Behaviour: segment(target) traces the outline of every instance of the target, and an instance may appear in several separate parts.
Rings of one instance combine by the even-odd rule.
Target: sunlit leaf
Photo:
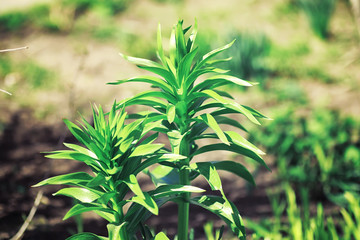
[[[227,139],[224,133],[219,126],[213,116],[210,115],[212,114],[203,114],[205,115],[201,115],[201,117],[204,121],[210,128],[214,130],[214,131],[217,135],[221,141],[227,145],[229,145],[230,144]]]
[[[222,187],[221,180],[214,165],[212,163],[208,162],[197,162],[199,163],[194,163],[190,165],[192,169],[200,173],[208,182],[212,189],[213,190],[218,190],[222,192],[223,193]]]
[[[145,156],[151,154],[153,154],[164,146],[164,144],[148,144],[144,145],[141,145],[137,146],[130,156],[130,157]]]
[[[155,236],[154,240],[169,240],[169,238],[164,234],[166,233],[161,232],[159,233]]]
[[[186,192],[194,193],[198,193],[206,191],[205,190],[194,186],[186,185],[173,185],[169,184],[171,185],[162,185],[156,188],[157,189],[150,192],[151,196],[153,196],[154,199],[157,199],[161,197],[178,194]]]
[[[134,202],[143,206],[153,214],[158,215],[158,207],[153,198],[146,192],[144,192],[143,195],[144,197],[139,196],[139,195],[133,197],[128,201]]]
[[[63,220],[65,220],[73,216],[80,214],[84,212],[92,211],[94,210],[101,211],[109,213],[115,213],[114,211],[109,208],[105,208],[99,204],[91,203],[79,203],[81,204],[77,204],[70,209],[64,217]]]
[[[207,152],[220,150],[224,150],[241,154],[242,155],[249,157],[253,159],[259,163],[270,171],[271,171],[266,164],[262,158],[256,153],[250,150],[240,146],[233,144],[232,144],[229,146],[225,144],[219,143],[221,144],[212,144],[204,146],[198,149],[193,155],[198,155]]]
[[[71,237],[66,238],[66,240],[109,240],[109,239],[105,237],[99,236],[95,234],[87,232],[82,232],[84,233],[79,233],[71,236]]]
[[[220,197],[216,196],[198,196],[200,197],[195,197],[189,200],[191,203],[200,206],[217,215],[226,222],[239,239],[244,240],[246,236],[244,227],[240,216],[235,206],[231,202],[227,201]]]
[[[92,202],[100,197],[100,195],[89,190],[84,188],[64,188],[60,190],[53,194],[54,196],[58,195],[62,195],[66,196],[71,197],[80,201],[81,202],[85,203],[89,203]]]
[[[94,178],[87,173],[83,172],[75,172],[77,173],[73,173],[55,176],[42,181],[39,183],[33,186],[33,187],[37,187],[47,185],[57,185],[66,184],[68,185],[85,184],[87,183]]]
[[[170,122],[168,123],[172,123],[174,121],[176,114],[176,109],[174,105],[170,104],[169,104],[167,108],[167,113],[166,111],[167,119]]]

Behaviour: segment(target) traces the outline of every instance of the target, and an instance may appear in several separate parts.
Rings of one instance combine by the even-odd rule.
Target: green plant
[[[281,179],[294,183],[297,188],[306,187],[314,198],[322,198],[327,197],[335,201],[341,201],[343,192],[347,191],[360,192],[360,175],[358,171],[360,160],[360,155],[359,146],[360,142],[359,121],[349,117],[342,117],[338,112],[322,109],[317,109],[313,111],[308,111],[306,114],[300,115],[292,108],[287,109],[281,109],[275,116],[275,120],[269,124],[261,131],[255,128],[249,138],[262,145],[271,153],[275,155]]]
[[[190,28],[182,28],[183,21],[179,21],[174,27],[170,39],[169,56],[165,55],[162,45],[162,40],[160,26],[158,32],[158,56],[161,63],[154,62],[150,60],[124,56],[123,57],[143,69],[159,75],[157,76],[142,76],[118,81],[112,84],[121,84],[131,82],[149,83],[157,89],[141,93],[118,103],[119,109],[124,106],[139,105],[147,106],[155,110],[141,114],[137,114],[130,116],[136,119],[144,118],[162,121],[162,128],[158,131],[167,135],[171,146],[171,152],[186,157],[173,162],[165,162],[149,174],[156,185],[176,183],[182,185],[190,185],[192,180],[201,175],[206,179],[213,190],[219,192],[220,196],[203,195],[192,197],[190,193],[182,193],[177,201],[178,207],[178,238],[182,240],[188,239],[189,204],[198,205],[216,214],[226,222],[238,238],[245,239],[245,229],[237,209],[225,196],[217,170],[224,170],[234,173],[250,182],[254,183],[252,176],[242,164],[233,161],[193,162],[191,161],[203,153],[221,150],[234,152],[253,159],[262,165],[267,167],[261,156],[263,152],[254,146],[238,133],[233,131],[223,131],[219,124],[227,124],[241,130],[245,128],[238,122],[226,116],[235,113],[243,115],[255,124],[259,124],[257,118],[267,118],[250,107],[244,106],[234,101],[229,93],[219,90],[220,86],[232,84],[243,86],[252,86],[251,83],[226,74],[226,70],[219,69],[213,66],[228,59],[213,60],[214,57],[230,47],[232,43],[212,51],[202,56],[197,55],[198,50],[195,46],[195,41],[197,34],[197,26],[196,22],[192,34],[187,35]],[[218,139],[221,143],[209,144],[198,148],[197,142],[202,139]],[[198,80],[203,74],[207,74],[203,81]],[[208,128],[213,132],[205,132]]]
[[[67,120],[65,122],[71,132],[82,145],[66,144],[64,145],[71,150],[62,150],[53,152],[47,155],[48,158],[69,159],[82,162],[89,166],[93,175],[83,172],[76,172],[52,177],[34,185],[38,186],[60,184],[69,185],[73,187],[60,189],[55,195],[63,195],[74,198],[80,202],[71,208],[65,216],[64,219],[89,211],[93,211],[109,222],[108,227],[108,238],[97,236],[91,233],[79,233],[67,239],[107,239],[111,240],[124,239],[133,239],[134,234],[139,230],[140,225],[143,230],[144,239],[148,239],[152,236],[141,222],[146,215],[142,207],[153,214],[158,214],[158,205],[155,201],[168,192],[173,193],[191,191],[195,192],[204,191],[198,188],[187,186],[160,186],[155,191],[143,192],[135,176],[151,165],[163,161],[173,161],[182,157],[175,154],[167,153],[163,148],[164,144],[153,143],[159,134],[155,133],[145,137],[146,134],[160,126],[160,121],[150,122],[146,119],[137,120],[125,125],[126,112],[122,111],[116,111],[114,105],[107,119],[101,107],[93,113],[94,128],[84,118],[80,127]],[[127,204],[132,204],[126,213],[123,207]],[[128,198],[129,190],[133,196]]]
[[[328,37],[329,33],[329,24],[335,7],[336,1],[337,0],[298,0],[302,10],[303,10],[308,20],[311,27],[315,34],[324,39]]]
[[[233,161],[191,162],[195,156],[208,152],[223,150],[237,153],[253,159],[262,165],[267,167],[261,156],[263,152],[254,146],[238,133],[233,131],[223,131],[218,124],[226,124],[244,131],[242,124],[226,116],[235,113],[242,114],[255,124],[260,124],[256,118],[267,118],[249,107],[236,103],[229,94],[217,88],[229,84],[236,84],[242,86],[252,86],[248,82],[226,74],[226,71],[214,67],[213,65],[224,60],[212,60],[216,55],[229,48],[232,43],[202,56],[197,56],[197,49],[194,44],[197,32],[197,24],[187,40],[185,36],[190,28],[183,29],[181,20],[174,27],[170,40],[169,58],[164,55],[160,26],[158,33],[158,54],[161,64],[149,60],[125,56],[124,58],[144,69],[160,76],[144,76],[118,81],[112,84],[120,84],[128,82],[150,83],[157,89],[144,92],[114,104],[107,118],[101,108],[94,112],[94,128],[84,118],[80,127],[66,120],[66,124],[72,133],[84,147],[72,144],[64,144],[72,150],[56,151],[46,157],[53,158],[61,158],[82,161],[92,169],[93,176],[84,172],[72,173],[53,177],[35,185],[60,184],[75,186],[75,188],[66,188],[54,193],[73,197],[81,202],[70,209],[64,218],[68,218],[86,211],[94,211],[108,221],[108,238],[97,236],[91,233],[79,233],[68,239],[76,239],[134,239],[137,232],[141,232],[143,239],[153,239],[153,235],[143,223],[151,214],[157,214],[159,209],[164,203],[172,201],[178,204],[178,240],[187,240],[189,228],[189,204],[196,204],[216,214],[226,222],[239,239],[245,239],[245,229],[237,209],[226,197],[217,170],[224,170],[235,174],[254,184],[254,180],[248,170],[241,164]],[[155,185],[155,190],[143,193],[135,176],[142,171],[148,174]],[[218,195],[201,194],[204,190],[191,185],[191,181],[201,175],[206,179],[210,186]],[[139,112],[126,116],[124,108],[133,105],[143,105],[151,107],[156,111]],[[159,133],[167,135],[171,149],[167,149],[164,144],[154,143]],[[202,139],[217,139],[221,142],[198,147],[197,142]],[[205,74],[213,74],[200,82],[196,79]],[[163,233],[159,233],[155,239],[167,239]],[[124,212],[123,208],[126,203],[131,203],[129,210]],[[125,198],[130,189],[134,196],[128,199]],[[123,124],[126,118],[134,121],[128,124]],[[156,164],[160,164],[154,168],[147,168]],[[213,131],[207,133],[207,128]]]
[[[264,78],[266,71],[264,58],[266,57],[269,52],[270,48],[270,42],[266,35],[262,33],[257,33],[241,32],[239,33],[234,33],[230,38],[236,39],[235,46],[230,50],[229,56],[233,57],[232,61],[227,62],[229,68],[232,74],[241,78],[247,79],[254,78]]]

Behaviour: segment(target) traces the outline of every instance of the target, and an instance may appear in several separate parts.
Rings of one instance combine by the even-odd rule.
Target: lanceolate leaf
[[[144,194],[141,189],[136,178],[132,173],[127,180],[123,180],[133,193],[141,198],[145,198]]]
[[[260,124],[257,120],[252,114],[251,112],[239,104],[235,102],[228,99],[225,99],[215,92],[211,90],[207,89],[199,93],[194,93],[192,98],[187,101],[192,101],[196,99],[197,98],[207,96],[205,97],[211,98],[218,102],[219,103],[223,104],[223,107],[231,109],[243,114],[251,121],[254,123],[259,125]]]
[[[173,93],[171,86],[163,80],[156,77],[150,76],[142,76],[140,77],[132,78],[123,80],[119,80],[115,82],[108,84],[116,85],[129,82],[140,82],[152,84],[152,85],[164,90],[167,92],[171,92]]]
[[[160,23],[158,26],[157,37],[157,51],[159,59],[160,59],[164,66],[166,66],[166,61],[163,49],[162,42],[161,27]]]
[[[191,203],[202,207],[217,215],[225,221],[236,235],[239,239],[244,240],[246,236],[244,227],[239,214],[235,206],[230,202],[220,197],[216,196],[198,196],[200,197],[195,197],[189,200]]]
[[[139,196],[139,195],[133,197],[128,201],[134,202],[143,206],[153,214],[158,215],[158,207],[153,198],[146,192],[144,192],[144,197]]]
[[[213,190],[218,190],[223,194],[222,186],[220,177],[219,176],[214,165],[212,163],[208,162],[198,162],[200,163],[195,163],[191,164],[191,168],[199,173],[203,176],[205,177],[212,189]]]
[[[256,153],[250,150],[240,146],[233,144],[232,144],[229,146],[225,144],[219,143],[221,144],[215,144],[207,145],[198,149],[193,155],[198,155],[202,153],[219,150],[224,150],[233,152],[238,153],[245,156],[249,157],[253,159],[265,167],[270,171],[271,171],[266,164],[262,158]]]
[[[107,225],[107,227],[109,234],[109,240],[117,240],[124,239],[127,237],[123,236],[124,231],[126,234],[126,228],[125,230],[127,223],[128,222],[124,222],[120,224],[115,224],[111,223]]]
[[[98,167],[101,166],[98,160],[85,154],[70,150],[63,150],[59,151],[56,151],[51,154],[46,155],[47,158],[56,159],[66,159],[79,161],[84,162],[87,164],[92,164]]]
[[[96,234],[85,232],[81,233],[79,233],[72,236],[68,238],[65,239],[67,240],[109,240],[108,238],[96,235]]]
[[[144,145],[141,145],[137,146],[130,156],[130,157],[145,156],[151,154],[153,154],[164,146],[164,144],[148,144]]]
[[[163,154],[161,157],[157,156],[151,157],[143,161],[139,166],[134,173],[135,175],[139,173],[149,167],[157,163],[161,163],[166,161],[169,162],[173,162],[181,159],[185,159],[186,157],[176,154]]]
[[[225,133],[228,138],[229,141],[239,146],[243,147],[252,151],[260,155],[264,155],[265,153],[252,144],[239,134],[235,132],[231,131],[226,131]]]
[[[171,124],[174,120],[176,115],[176,109],[174,105],[170,104],[169,104],[167,108],[167,112],[166,113],[168,122]]]
[[[92,202],[100,197],[100,195],[89,190],[84,188],[64,188],[53,194],[54,196],[59,195],[63,195],[74,198],[84,203],[88,203]]]
[[[186,192],[196,193],[205,192],[205,190],[194,186],[186,185],[162,185],[158,187],[157,188],[157,189],[149,192],[154,199],[157,199],[166,196],[174,195]]]
[[[231,47],[235,40],[232,41],[232,42],[220,48],[214,50],[210,52],[203,56],[202,61],[195,67],[198,68],[199,68],[204,65],[208,61],[212,58],[218,54]]]
[[[232,161],[219,161],[211,163],[214,165],[217,170],[222,170],[227,171],[233,173],[242,178],[246,180],[254,186],[255,186],[255,182],[251,174],[242,164]]]
[[[163,67],[159,64],[153,61],[146,59],[139,58],[127,56],[121,53],[119,53],[120,55],[121,56],[128,61],[136,65],[142,66],[153,67],[158,67],[162,68]]]
[[[49,178],[45,180],[44,180],[37,184],[32,187],[35,187],[47,185],[59,185],[63,184],[72,185],[85,184],[89,182],[89,181],[93,179],[90,175],[84,172],[75,172],[77,173],[73,173],[61,175]]]
[[[169,238],[164,234],[166,233],[161,232],[159,233],[155,236],[154,240],[169,240]]]
[[[115,213],[115,211],[114,211],[109,208],[105,208],[99,204],[91,203],[81,203],[76,205],[70,209],[64,217],[63,220],[65,220],[71,217],[82,213],[85,212],[97,210],[97,211],[101,211],[109,213]]]
[[[214,117],[209,114],[203,114],[205,115],[201,115],[201,117],[204,121],[210,128],[214,130],[214,131],[222,142],[227,145],[229,145],[229,143],[225,135],[219,126],[214,118]]]

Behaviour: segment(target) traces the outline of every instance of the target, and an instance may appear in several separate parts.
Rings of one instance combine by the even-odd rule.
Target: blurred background
[[[360,120],[360,0],[221,0],[20,0],[14,1],[0,0],[0,50],[27,46],[27,49],[9,52],[0,52],[0,90],[0,108],[0,239],[9,239],[16,234],[33,206],[38,190],[30,187],[44,178],[81,169],[83,165],[69,161],[44,159],[42,152],[63,148],[62,142],[75,142],[62,122],[63,118],[74,120],[79,119],[79,113],[89,119],[92,103],[100,104],[108,110],[114,100],[121,100],[145,89],[147,86],[132,85],[110,86],[105,83],[140,75],[144,72],[122,59],[118,53],[156,60],[156,30],[160,22],[164,37],[169,38],[172,26],[181,18],[185,25],[192,25],[196,17],[199,26],[198,45],[201,53],[205,53],[236,39],[234,46],[225,53],[223,57],[233,57],[231,62],[220,67],[228,69],[237,77],[260,83],[251,89],[227,88],[240,103],[253,107],[274,120],[264,121],[260,127],[248,124],[248,139],[267,153],[265,160],[273,171],[269,172],[247,159],[234,155],[224,156],[228,159],[240,161],[250,168],[255,177],[257,186],[253,187],[231,175],[222,175],[226,194],[237,206],[246,224],[250,239],[261,239],[266,236],[270,239],[336,239],[336,235],[344,239],[359,239],[360,229]],[[106,223],[91,214],[84,214],[79,218],[62,221],[63,216],[73,203],[69,199],[50,195],[58,188],[44,187],[44,195],[34,217],[27,228],[22,239],[63,239],[78,231],[90,231],[105,235]],[[224,223],[194,207],[191,213],[191,225],[195,233],[195,239],[213,239],[210,235]],[[160,215],[149,220],[149,225],[156,230],[166,229],[170,237],[176,233],[176,213],[171,206],[165,206]],[[142,182],[144,187],[150,184],[145,178]],[[229,233],[225,239],[232,239]]]

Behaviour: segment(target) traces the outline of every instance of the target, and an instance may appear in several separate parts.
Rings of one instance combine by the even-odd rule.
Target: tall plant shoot
[[[168,54],[165,54],[162,43],[161,29],[159,24],[157,39],[157,53],[160,63],[149,60],[122,55],[127,60],[135,64],[140,68],[152,72],[158,76],[142,76],[118,81],[111,84],[119,84],[131,82],[149,83],[155,88],[119,102],[117,106],[121,109],[133,105],[142,105],[150,107],[152,111],[128,116],[135,119],[145,118],[149,121],[161,121],[162,125],[156,130],[167,135],[171,146],[171,153],[185,157],[171,162],[167,161],[162,161],[156,170],[148,172],[156,186],[176,184],[190,185],[193,180],[200,175],[205,178],[213,190],[219,192],[219,196],[208,195],[192,196],[190,192],[183,192],[179,197],[167,199],[178,203],[178,240],[188,240],[189,218],[189,205],[194,204],[202,207],[214,213],[224,220],[239,239],[245,239],[245,229],[239,213],[234,204],[226,198],[217,170],[224,170],[235,174],[254,184],[254,181],[249,171],[239,162],[225,160],[193,162],[194,158],[204,153],[221,150],[237,153],[250,158],[268,168],[261,156],[263,152],[249,142],[236,131],[224,131],[220,125],[229,125],[241,131],[247,131],[240,122],[229,117],[229,114],[239,114],[245,116],[249,121],[259,125],[259,118],[267,119],[264,115],[249,107],[237,103],[229,92],[221,91],[220,87],[231,84],[246,87],[251,87],[252,83],[227,74],[228,71],[215,67],[217,64],[231,59],[214,59],[215,56],[231,47],[233,42],[210,52],[202,56],[198,56],[198,49],[195,45],[197,33],[197,22],[190,34],[190,27],[183,29],[183,21],[179,21],[174,27],[171,34]],[[201,139],[217,139],[220,142],[199,147],[197,141]]]

